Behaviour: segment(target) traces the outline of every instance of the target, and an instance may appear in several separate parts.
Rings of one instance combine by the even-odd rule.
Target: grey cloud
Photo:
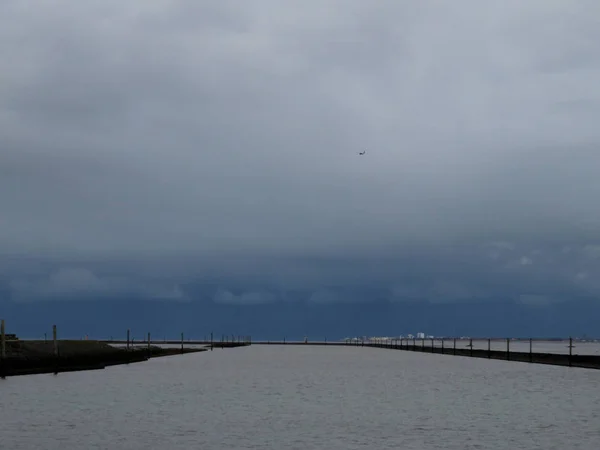
[[[476,250],[471,247],[431,250],[427,253],[369,260],[362,257],[339,259],[296,259],[292,258],[233,261],[204,258],[142,262],[135,260],[129,262],[111,260],[84,264],[75,260],[71,265],[49,261],[10,265],[5,259],[2,269],[12,300],[27,300],[126,297],[186,301],[203,301],[210,298],[214,303],[246,305],[264,304],[276,302],[306,302],[312,304],[336,304],[378,301],[396,302],[419,301],[434,303],[505,300],[531,304],[537,295],[557,302],[580,298],[596,298],[600,293],[600,284],[596,282],[600,267],[600,260],[586,256],[586,247],[572,245],[566,254],[562,246],[541,250],[508,246],[510,254],[505,258],[490,258],[487,246]]]
[[[324,289],[313,292],[308,299],[309,304],[310,303],[324,304],[335,303],[339,302],[342,300],[340,295],[334,291],[330,290],[322,290]]]
[[[306,302],[309,304],[319,304],[323,305],[334,304],[342,304],[368,302],[373,301],[374,293],[373,291],[365,290],[363,285],[360,289],[349,289],[347,285],[341,286],[334,286],[326,288],[318,288],[309,294],[306,298]]]
[[[49,274],[83,258],[91,266],[107,262],[123,271],[112,275],[137,285],[139,279],[171,287],[200,277],[219,281],[225,290],[214,301],[244,300],[254,302],[255,285],[280,298],[288,289],[305,289],[309,299],[351,298],[340,286],[360,292],[361,286],[379,286],[392,299],[409,296],[438,301],[488,297],[509,282],[511,295],[557,295],[543,292],[551,284],[561,297],[597,292],[590,280],[597,269],[593,256],[600,226],[600,214],[594,206],[600,189],[597,115],[594,105],[600,102],[600,32],[592,19],[599,11],[597,2],[506,1],[495,5],[474,1],[426,7],[419,2],[378,4],[356,0],[313,4],[276,2],[171,3],[92,1],[74,4],[56,0],[31,8],[10,1],[0,4],[0,249],[5,258],[34,255],[62,261],[48,265],[6,270],[16,292],[41,295],[58,287]],[[113,282],[81,275],[79,291],[108,290]],[[31,286],[28,276],[51,277],[40,287]],[[569,246],[575,249],[570,255],[557,250]],[[367,147],[365,158],[355,155]]]
[[[530,306],[535,307],[542,307],[550,305],[558,302],[558,300],[548,296],[532,294],[523,294],[519,296],[519,303]]]
[[[111,298],[117,297],[138,298],[154,300],[185,301],[189,300],[187,296],[179,286],[157,286],[155,282],[137,282],[121,277],[99,276],[87,269],[75,267],[65,267],[52,272],[47,277],[25,278],[19,278],[12,280],[9,284],[9,289],[12,300],[17,301],[60,300]]]
[[[239,294],[235,294],[228,290],[223,289],[219,289],[213,297],[213,301],[217,303],[235,305],[249,305],[266,304],[274,302],[276,299],[275,295],[269,292],[244,292]]]

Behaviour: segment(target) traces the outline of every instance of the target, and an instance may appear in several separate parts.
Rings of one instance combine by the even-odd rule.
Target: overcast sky
[[[194,300],[184,285],[200,280],[216,282],[215,302],[257,303],[286,298],[288,290],[305,289],[308,301],[365,300],[360,287],[376,288],[392,300],[421,299],[447,301],[508,296],[534,305],[600,294],[600,126],[600,4],[597,0],[570,2],[551,0],[369,2],[362,0],[316,1],[143,1],[89,0],[84,2],[50,1],[41,2],[3,1],[0,5],[0,278],[11,300],[134,293],[149,298]]]

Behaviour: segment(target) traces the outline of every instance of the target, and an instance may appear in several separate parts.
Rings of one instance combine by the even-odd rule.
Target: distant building
[[[425,337],[425,333],[421,332],[418,332],[416,338],[419,339],[424,339]]]

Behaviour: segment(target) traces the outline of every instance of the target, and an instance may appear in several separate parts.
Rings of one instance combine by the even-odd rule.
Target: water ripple
[[[600,399],[594,395],[600,384],[600,371],[404,352],[378,351],[363,348],[256,347],[157,359],[144,363],[110,368],[102,371],[8,378],[0,383],[0,433],[3,449],[19,450],[122,449],[228,449],[407,449],[563,449],[596,450],[600,441]]]

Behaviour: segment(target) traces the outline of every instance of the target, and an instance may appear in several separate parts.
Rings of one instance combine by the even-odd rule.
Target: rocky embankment
[[[9,376],[87,370],[103,369],[108,366],[146,361],[150,358],[206,351],[206,348],[162,348],[157,346],[130,348],[131,349],[119,348],[98,341],[80,340],[58,340],[58,355],[55,354],[53,341],[28,341],[18,340],[6,342],[6,359],[0,359],[0,377]]]

